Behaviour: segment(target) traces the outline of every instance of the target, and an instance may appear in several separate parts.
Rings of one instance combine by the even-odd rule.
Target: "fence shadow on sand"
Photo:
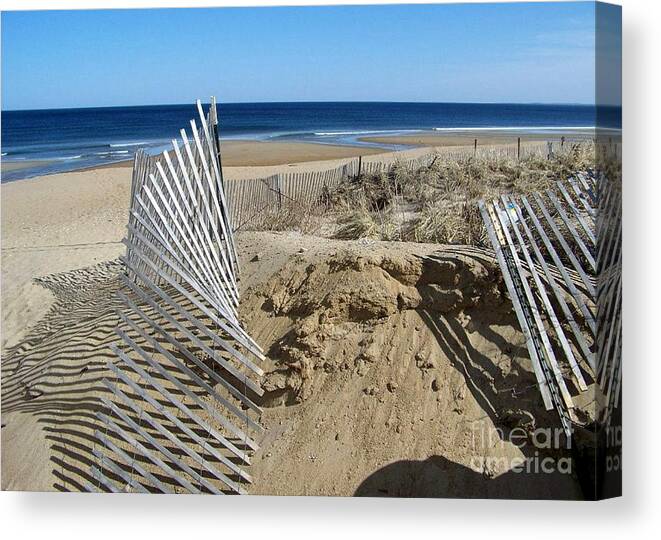
[[[54,293],[55,302],[47,314],[19,344],[5,351],[2,364],[3,422],[21,422],[21,413],[34,417],[48,446],[35,451],[51,462],[51,475],[47,485],[55,491],[90,491],[90,486],[100,491],[107,491],[94,475],[94,470],[105,470],[104,475],[127,491],[135,491],[126,485],[126,477],[136,485],[138,468],[153,470],[153,476],[170,491],[177,492],[181,489],[172,477],[157,472],[145,458],[111,432],[98,417],[99,413],[113,417],[113,412],[103,403],[112,397],[106,382],[115,378],[107,363],[116,357],[110,346],[119,343],[115,330],[121,322],[119,314],[126,312],[126,306],[118,296],[124,267],[119,261],[111,261],[88,268],[47,276],[36,281]],[[193,431],[201,437],[197,427],[183,417],[173,424],[166,399],[152,393],[161,406],[160,411],[151,414],[172,432],[188,442],[187,436],[180,428],[183,423],[189,434]],[[178,452],[164,436],[150,429],[151,437],[178,458]],[[201,483],[209,479],[209,473],[194,464],[189,464],[189,468]],[[135,424],[144,425],[144,420],[126,406],[118,407]],[[110,451],[99,442],[99,434],[115,442],[116,451]],[[131,426],[117,420],[126,432],[139,439]],[[146,381],[140,380],[135,383],[145,392],[151,391]],[[176,388],[167,387],[183,401],[187,398]],[[154,492],[153,486],[143,485],[138,491]],[[163,376],[152,374],[164,386],[169,385]],[[144,342],[140,342],[147,352],[154,352]],[[164,461],[177,470],[171,460],[165,456]],[[150,368],[144,363],[136,362],[145,370]],[[129,464],[120,458],[129,455]],[[188,406],[198,410],[189,399]],[[152,445],[142,442],[145,446],[153,450]],[[171,370],[170,376],[181,376]]]

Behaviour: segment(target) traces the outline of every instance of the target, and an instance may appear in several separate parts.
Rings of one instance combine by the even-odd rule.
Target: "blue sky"
[[[498,4],[366,6],[63,11],[2,13],[2,110],[16,109],[186,103],[200,96],[216,95],[223,102],[278,101],[414,101],[594,103],[594,3],[564,3]]]

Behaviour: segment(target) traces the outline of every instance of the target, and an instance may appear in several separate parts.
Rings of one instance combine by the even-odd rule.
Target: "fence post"
[[[517,159],[520,160],[521,158],[521,137],[518,137],[517,140]]]
[[[362,156],[359,156],[358,159],[358,163],[357,178],[360,178],[361,174],[362,164]]]
[[[282,207],[282,195],[281,180],[281,176],[279,172],[276,177],[277,181],[276,185],[277,185],[278,204],[278,208],[281,209]]]
[[[474,157],[476,156],[477,146],[478,141],[477,138],[475,138],[474,143]]]

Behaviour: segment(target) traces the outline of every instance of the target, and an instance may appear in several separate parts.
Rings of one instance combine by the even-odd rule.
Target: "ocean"
[[[549,133],[589,133],[597,123],[595,106],[578,105],[349,102],[262,103],[218,104],[221,138],[274,141],[281,140],[295,140],[328,144],[373,145],[358,139],[369,134],[396,134],[435,130],[459,133],[463,130],[509,130],[516,132]],[[129,159],[138,148],[144,148],[151,153],[157,153],[168,147],[172,138],[177,138],[181,128],[189,128],[189,120],[198,116],[194,105],[145,106],[19,111],[2,111],[1,146],[3,162],[42,162],[30,167],[7,171],[1,175],[3,182],[44,174],[74,170]],[[612,129],[621,129],[621,109],[599,107],[599,126]],[[399,149],[402,145],[390,145],[390,149]]]

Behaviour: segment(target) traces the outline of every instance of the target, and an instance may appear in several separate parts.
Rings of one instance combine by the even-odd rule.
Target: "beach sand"
[[[455,132],[447,132],[431,131],[405,135],[379,136],[361,137],[361,141],[385,144],[403,144],[440,147],[449,146],[472,146],[476,138],[479,146],[488,145],[516,145],[520,136],[522,143],[538,141],[560,141],[563,136],[568,140],[580,140],[587,137],[592,138],[593,134],[579,134],[575,132],[544,134],[535,134],[527,132],[518,132],[511,130],[500,131],[494,130],[486,131],[482,130]]]
[[[51,160],[32,160],[10,161],[3,160],[0,162],[1,170],[2,172],[6,172],[30,168],[35,167],[46,166],[51,164],[54,162]]]
[[[493,416],[482,404],[481,392],[492,392],[491,381],[483,373],[473,372],[470,383],[461,366],[470,355],[499,359],[499,370],[515,369],[512,358],[500,357],[499,342],[515,343],[515,355],[533,381],[521,336],[510,308],[490,292],[487,296],[496,303],[472,317],[449,305],[442,330],[419,310],[402,308],[400,299],[417,294],[410,279],[435,267],[421,264],[421,258],[440,252],[438,275],[425,277],[440,283],[449,276],[451,288],[486,286],[483,277],[493,272],[491,256],[446,246],[382,242],[336,241],[293,233],[246,232],[236,235],[241,261],[242,314],[253,337],[274,356],[267,368],[287,359],[280,346],[287,335],[307,336],[292,344],[303,351],[322,350],[310,377],[303,379],[292,363],[285,387],[295,406],[282,401],[280,374],[267,370],[264,422],[268,429],[250,471],[256,481],[249,491],[261,494],[490,496],[578,497],[573,480],[560,476],[553,480],[507,475],[495,470],[474,472],[471,459],[484,450],[471,447],[471,421],[479,421],[490,434],[495,428]],[[93,417],[104,388],[97,382],[108,373],[104,362],[113,355],[107,347],[116,341],[114,307],[117,267],[107,263],[124,252],[131,168],[107,167],[2,184],[2,490],[79,490],[92,463]],[[326,169],[338,162],[309,161],[290,165],[227,167],[225,177],[231,179],[263,176],[278,170]],[[315,306],[311,317],[302,319],[294,313],[271,316],[263,303],[273,294],[294,305]],[[361,317],[344,319],[346,298],[362,299],[379,313],[357,310]],[[522,453],[510,443],[489,451],[496,457],[516,457]],[[508,403],[508,392],[493,396],[498,407],[531,407],[526,403]],[[455,286],[454,274],[446,276],[448,265],[461,267],[468,281]],[[310,320],[321,320],[323,315],[335,323],[309,331]],[[291,287],[291,280],[305,277],[300,287]],[[328,305],[338,307],[338,313],[326,313]],[[485,475],[499,476],[493,483]],[[318,160],[318,152],[306,157]]]
[[[221,142],[223,165],[228,167],[249,166],[268,166],[336,159],[384,153],[385,150],[355,146],[347,146],[319,144],[296,142],[270,142],[236,141],[230,140]]]

